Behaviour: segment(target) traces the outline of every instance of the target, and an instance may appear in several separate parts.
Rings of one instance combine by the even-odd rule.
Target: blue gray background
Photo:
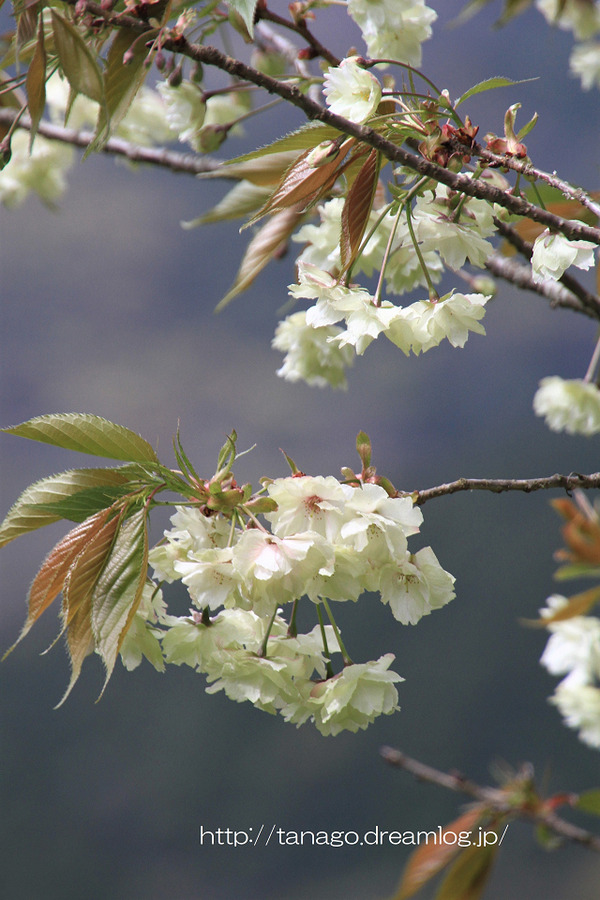
[[[58,628],[50,611],[2,666],[0,881],[5,896],[68,900],[159,900],[224,900],[379,899],[391,895],[409,851],[398,848],[200,848],[198,827],[368,830],[373,828],[432,829],[454,818],[462,800],[386,767],[377,751],[388,743],[441,768],[455,768],[487,783],[493,761],[531,762],[549,790],[581,790],[598,784],[598,753],[582,745],[546,701],[556,682],[538,666],[545,636],[522,627],[554,589],[552,552],[560,545],[559,522],[544,496],[461,494],[426,504],[423,538],[457,579],[457,599],[413,628],[400,627],[374,598],[340,612],[342,628],[356,658],[369,659],[391,650],[405,682],[400,687],[401,712],[358,734],[324,739],[307,725],[298,730],[247,706],[204,694],[203,679],[187,669],[116,671],[102,702],[94,704],[102,683],[101,665],[92,659],[67,704],[54,712],[68,679],[68,662],[60,645],[40,658]],[[527,476],[598,469],[597,442],[552,434],[532,415],[531,400],[541,376],[582,376],[596,340],[594,323],[502,285],[485,318],[487,337],[472,336],[463,351],[446,346],[408,361],[392,345],[373,345],[350,373],[349,392],[342,394],[285,383],[274,376],[281,359],[269,343],[293,273],[292,255],[271,267],[245,295],[217,317],[212,310],[230,284],[247,238],[233,224],[183,232],[178,224],[207,210],[224,193],[224,185],[142,168],[134,173],[108,159],[94,158],[75,166],[58,212],[47,211],[33,198],[15,212],[2,212],[2,424],[11,424],[45,412],[84,411],[106,416],[144,434],[167,460],[178,419],[184,444],[200,471],[210,474],[225,434],[236,427],[242,447],[258,445],[237,467],[240,481],[286,473],[281,447],[307,472],[331,475],[356,462],[354,442],[360,428],[371,436],[377,467],[403,489],[426,488],[460,476]],[[548,28],[534,10],[501,30],[491,30],[500,3],[458,29],[447,26],[463,4],[447,1],[424,52],[424,70],[454,97],[491,74],[539,80],[474,98],[466,110],[484,132],[501,132],[504,109],[519,99],[523,124],[537,110],[541,120],[526,142],[536,164],[593,189],[598,187],[597,94],[583,95],[567,73],[571,37]],[[597,898],[598,860],[577,846],[549,854],[537,846],[527,825],[510,827],[486,899],[520,896],[586,900]],[[63,531],[53,527],[9,545],[1,554],[2,648],[12,644],[25,617],[25,596],[38,564]],[[35,479],[90,460],[6,436],[0,440],[3,510]],[[278,108],[222,148],[230,156],[300,124],[295,111]],[[320,13],[333,50],[342,57],[357,38],[350,25],[342,32],[339,11]],[[185,609],[185,597],[174,590],[174,607]]]

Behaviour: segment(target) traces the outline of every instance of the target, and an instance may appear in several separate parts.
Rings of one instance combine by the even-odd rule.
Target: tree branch
[[[494,276],[501,278],[521,289],[532,291],[549,300],[552,308],[560,307],[567,308],[595,319],[600,319],[600,303],[596,311],[583,303],[560,283],[548,280],[538,283],[533,280],[530,267],[518,263],[515,259],[496,254],[492,254],[484,265]]]
[[[543,181],[558,190],[566,197],[575,201],[588,208],[595,216],[600,217],[600,204],[581,188],[572,186],[554,173],[548,173],[533,166],[531,162],[510,157],[502,157],[475,144],[472,155],[476,156],[485,161],[491,163],[496,167],[503,167],[521,174],[528,179],[535,179]]]
[[[308,44],[315,57],[321,57],[333,66],[339,66],[340,60],[323,45],[311,32],[304,21],[297,23],[284,18],[266,8],[264,8],[259,4],[256,11],[255,22],[268,21],[290,30],[295,33]]]
[[[380,752],[384,760],[390,765],[408,772],[419,781],[425,781],[468,796],[484,804],[500,814],[512,814],[516,817],[544,825],[558,835],[569,840],[586,846],[595,851],[600,853],[600,837],[565,820],[543,806],[543,801],[532,808],[528,808],[524,805],[520,807],[509,802],[509,796],[501,789],[481,786],[459,774],[443,772],[420,762],[391,747],[383,747]]]
[[[220,161],[208,156],[202,156],[192,153],[183,153],[163,148],[155,148],[139,146],[119,138],[114,137],[109,139],[102,149],[105,154],[126,157],[130,162],[147,164],[163,167],[175,172],[197,175],[217,172],[222,179],[236,180],[227,174],[227,170]],[[43,120],[38,126],[37,133],[49,139],[69,144],[85,150],[95,137],[92,132],[66,128]],[[18,113],[12,108],[0,108],[0,124],[12,124]],[[24,115],[19,121],[18,125],[25,130],[31,130],[31,120]]]
[[[270,93],[279,96],[303,112],[309,120],[323,122],[381,152],[389,161],[397,163],[447,186],[457,192],[498,204],[516,215],[527,217],[563,234],[570,239],[584,239],[600,245],[600,229],[557,216],[523,199],[478,179],[474,179],[465,174],[454,173],[398,146],[369,127],[352,122],[326,109],[306,95],[297,87],[278,80],[260,72],[246,63],[228,56],[214,47],[190,43],[183,35],[175,38],[165,37],[161,45],[163,49],[182,55],[198,63],[213,66],[235,77],[249,81]],[[130,28],[141,34],[152,31],[150,26],[131,15],[108,13],[92,0],[77,0],[79,6],[113,26]],[[74,6],[76,0],[66,0]]]
[[[600,472],[587,475],[578,473],[566,475],[558,473],[550,476],[527,479],[505,479],[463,478],[428,489],[418,490],[411,493],[416,505],[421,505],[430,500],[438,497],[466,491],[481,490],[496,493],[515,491],[530,493],[540,490],[563,488],[568,494],[577,489],[593,489],[600,488]]]

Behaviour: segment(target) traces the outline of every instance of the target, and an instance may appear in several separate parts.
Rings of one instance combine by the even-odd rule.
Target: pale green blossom
[[[556,376],[550,376],[541,380],[533,401],[534,414],[544,417],[548,427],[555,431],[565,431],[570,434],[582,434],[588,436],[600,432],[600,391],[596,385],[579,379],[566,380]]]
[[[387,58],[405,62],[417,67],[421,65],[422,55],[421,44],[432,36],[431,24],[437,19],[437,13],[421,0],[348,0],[348,12],[360,28],[368,49],[369,55],[373,58]]]
[[[577,678],[586,684],[600,678],[600,619],[591,615],[581,615],[548,623],[547,628],[551,634],[539,662],[553,675],[563,675],[574,673]],[[554,596],[548,599],[550,609],[546,613],[543,609],[542,614],[556,611],[567,603],[566,598]]]
[[[281,712],[286,720],[299,725],[311,719],[322,735],[335,735],[344,730],[355,732],[366,728],[381,714],[389,715],[398,710],[398,696],[395,684],[405,679],[388,669],[394,659],[393,654],[386,654],[376,661],[360,664],[347,665],[340,673],[325,681],[305,684],[302,690],[302,696],[284,706]]]
[[[351,347],[340,347],[329,340],[342,332],[338,326],[331,326],[314,328],[306,323],[306,311],[299,311],[289,316],[278,324],[272,343],[272,347],[286,354],[282,365],[277,371],[277,375],[289,381],[295,382],[301,380],[312,386],[339,388],[347,388],[346,369],[353,363],[354,355]]]
[[[536,5],[549,23],[566,30],[571,30],[579,40],[584,40],[596,34],[600,29],[600,4],[595,0],[555,0],[536,0]]]
[[[157,89],[165,105],[167,122],[172,132],[177,135],[180,142],[187,143],[194,147],[205,120],[206,108],[202,89],[192,82],[183,81],[179,86],[172,86],[166,82],[161,82],[157,85]]]
[[[324,76],[324,92],[327,104],[331,112],[358,123],[363,123],[375,113],[381,99],[381,85],[373,74],[359,65],[355,57],[350,57],[343,60],[338,67],[331,67]]]
[[[575,75],[580,78],[582,89],[587,91],[594,87],[600,87],[600,42],[588,42],[574,46],[569,63],[571,72]]]
[[[537,284],[545,279],[558,280],[571,265],[580,269],[587,270],[594,265],[594,252],[597,246],[592,242],[581,240],[570,240],[558,233],[552,233],[547,229],[535,239],[531,261],[532,277]]]
[[[403,624],[415,624],[424,616],[445,605],[455,597],[453,587],[455,578],[442,568],[433,550],[429,547],[424,547],[415,554],[408,554],[402,559],[398,557],[383,568],[381,572],[380,587],[382,603],[389,604],[395,618]]]
[[[560,682],[549,701],[558,708],[568,727],[578,730],[580,740],[592,747],[600,748],[600,687],[588,684],[583,684],[568,678]]]
[[[162,593],[154,583],[148,583],[143,588],[142,595],[138,608],[128,628],[119,651],[123,665],[130,671],[136,668],[144,657],[159,671],[164,671],[164,663],[160,640],[163,633],[157,626],[165,621],[167,610]]]
[[[50,141],[37,134],[30,154],[30,135],[22,129],[13,134],[11,141],[11,159],[0,172],[0,203],[9,208],[14,208],[22,204],[31,192],[35,192],[46,205],[53,206],[66,190],[66,171],[73,163],[73,151],[70,146],[54,141]]]

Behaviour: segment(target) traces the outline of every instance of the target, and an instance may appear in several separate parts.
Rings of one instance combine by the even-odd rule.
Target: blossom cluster
[[[570,71],[580,78],[583,90],[589,90],[595,86],[600,87],[600,3],[596,0],[536,0],[536,5],[549,23],[566,30],[572,31],[578,42],[573,49],[570,59]]]
[[[368,291],[360,287],[340,285],[328,272],[299,263],[299,283],[288,286],[290,294],[295,300],[316,300],[315,304],[304,311],[294,313],[278,324],[272,345],[286,354],[278,374],[290,381],[303,380],[313,386],[346,387],[345,368],[353,361],[354,355],[362,355],[375,338],[383,334],[406,354],[425,352],[447,338],[454,347],[463,347],[470,331],[486,334],[481,322],[489,295],[451,292],[436,300],[420,300],[402,308],[384,300],[379,305]]]
[[[366,728],[377,716],[394,712],[398,707],[397,683],[403,679],[389,668],[394,658],[390,652],[368,663],[351,663],[328,602],[357,601],[364,592],[376,592],[398,622],[411,625],[454,598],[454,577],[443,569],[430,546],[411,553],[407,540],[419,531],[423,516],[410,497],[391,497],[378,483],[352,485],[333,478],[296,475],[271,481],[265,486],[273,511],[263,513],[269,528],[252,518],[244,524],[218,514],[207,515],[197,507],[178,507],[162,542],[150,551],[149,560],[156,579],[162,582],[182,581],[194,605],[189,616],[168,616],[159,591],[147,596],[123,651],[125,663],[133,667],[144,653],[153,663],[187,664],[207,676],[209,693],[222,690],[234,701],[250,701],[259,708],[299,725],[311,719],[323,735]],[[282,618],[283,606],[291,604],[294,610],[301,599],[317,608],[320,624],[303,635]],[[330,660],[334,654],[342,654],[343,667],[335,674]],[[323,624],[322,611],[327,611],[331,624]],[[156,651],[160,640],[163,654]]]
[[[359,27],[371,58],[397,60],[413,66],[420,66],[422,57],[422,43],[431,37],[432,32],[431,25],[437,18],[437,13],[425,4],[424,0],[348,0],[348,12]]]
[[[565,380],[558,376],[550,376],[541,380],[540,385],[534,397],[533,405],[536,415],[544,417],[548,427],[555,431],[565,431],[570,434],[579,434],[590,436],[600,432],[600,389],[593,383],[578,379]]]
[[[551,674],[565,676],[557,686],[550,700],[559,710],[568,726],[579,731],[580,740],[593,747],[600,748],[600,619],[591,615],[583,615],[549,622],[547,627],[551,634],[540,661]],[[553,595],[547,599],[547,608],[541,610],[542,616],[547,618],[554,615],[567,605],[567,599],[559,595]]]

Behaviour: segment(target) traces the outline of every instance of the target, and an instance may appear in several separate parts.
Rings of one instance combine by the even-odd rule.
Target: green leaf
[[[223,197],[219,203],[206,213],[192,221],[182,222],[182,227],[187,230],[206,224],[225,221],[245,216],[253,212],[261,206],[270,194],[268,187],[255,185],[246,179],[237,184]]]
[[[16,426],[0,429],[6,433],[28,438],[63,448],[114,459],[136,462],[158,462],[158,457],[149,443],[137,434],[124,427],[97,416],[89,414],[68,413],[66,414],[52,414],[33,418]]]
[[[574,807],[584,812],[598,816],[600,816],[600,788],[588,790],[580,794],[574,805]]]
[[[228,6],[240,14],[249,33],[250,37],[252,37],[254,32],[254,18],[258,0],[228,0]]]
[[[11,508],[0,526],[0,547],[22,535],[57,521],[64,517],[64,513],[53,511],[52,507],[87,489],[123,485],[129,481],[126,471],[127,467],[109,469],[95,468],[85,469],[74,469],[42,479],[26,488]]]
[[[102,485],[80,491],[75,494],[60,499],[54,502],[49,502],[41,504],[36,504],[34,508],[40,511],[47,511],[56,515],[61,518],[76,522],[81,522],[103,509],[112,506],[114,502],[131,492],[131,487],[127,484],[111,486]]]
[[[96,152],[102,148],[111,134],[127,113],[135,96],[145,80],[148,70],[144,64],[148,54],[146,41],[136,40],[140,33],[124,27],[118,31],[108,51],[104,81],[104,90],[105,102],[100,107],[94,139],[86,150],[86,156],[92,152]],[[149,30],[147,39],[151,39],[155,32]],[[126,53],[127,63],[123,62]]]
[[[304,216],[303,212],[294,206],[277,212],[257,231],[247,246],[239,269],[232,287],[216,306],[215,311],[219,312],[237,296],[248,288],[266,266],[280,251],[286,247],[288,239]]]
[[[43,18],[40,17],[37,41],[33,57],[28,69],[26,80],[26,89],[28,101],[28,108],[31,121],[30,140],[30,149],[33,144],[34,139],[37,132],[38,126],[44,111],[46,99],[45,83],[46,75],[46,54],[44,40],[44,27]]]
[[[147,512],[143,507],[123,522],[117,534],[108,559],[93,589],[91,618],[96,650],[103,660],[106,670],[106,677],[100,697],[107,685],[123,640],[140,602],[147,575],[148,551]]]
[[[62,69],[69,83],[74,90],[101,104],[104,98],[104,91],[102,75],[97,60],[88,47],[81,34],[74,26],[51,8],[52,25],[56,49]]]
[[[268,155],[285,151],[300,151],[312,149],[326,140],[334,140],[340,137],[341,132],[331,126],[318,123],[310,123],[269,144],[228,161],[224,165],[225,171],[233,166],[259,159]],[[212,177],[216,177],[214,173],[209,173]]]
[[[455,103],[455,107],[457,107],[466,100],[473,96],[482,92],[502,87],[512,86],[535,80],[535,78],[531,78],[518,80],[513,80],[503,76],[495,76],[478,83],[466,91]]]
[[[488,880],[498,849],[498,844],[480,847],[474,844],[461,851],[444,880],[434,900],[480,900]]]

